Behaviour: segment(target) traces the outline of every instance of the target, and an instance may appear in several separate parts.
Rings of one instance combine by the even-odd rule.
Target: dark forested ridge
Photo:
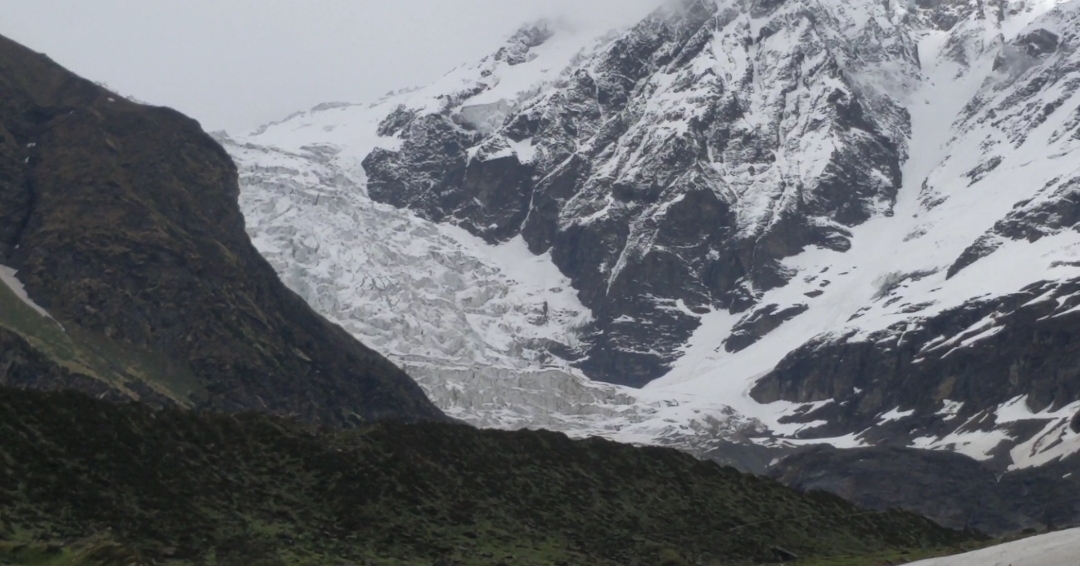
[[[807,559],[914,552],[961,544],[973,538],[905,512],[866,512],[821,491],[802,495],[773,481],[701,461],[672,449],[636,448],[601,440],[573,441],[558,433],[482,431],[454,424],[374,424],[341,433],[263,414],[222,415],[97,401],[75,392],[47,393],[0,389],[0,541],[0,563],[15,542],[62,545],[103,539],[146,563],[288,564],[308,563],[449,564],[720,564],[770,562],[792,553]]]

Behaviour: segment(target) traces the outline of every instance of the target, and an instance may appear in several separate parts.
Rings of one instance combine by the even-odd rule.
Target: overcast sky
[[[662,0],[0,0],[0,33],[45,54],[84,77],[106,83],[117,92],[156,104],[171,106],[199,120],[207,130],[242,131],[326,101],[362,102],[375,99],[388,91],[429,83],[460,63],[475,61],[492,51],[521,24],[543,17],[560,17],[586,29],[607,29],[637,21]]]

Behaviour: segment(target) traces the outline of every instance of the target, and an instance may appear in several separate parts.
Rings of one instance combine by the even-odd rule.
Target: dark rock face
[[[1080,304],[1080,282],[1035,284],[1016,294],[983,301],[976,300],[922,321],[918,327],[908,328],[906,324],[859,339],[815,340],[791,352],[753,388],[752,397],[763,402],[782,400],[804,403],[833,399],[837,402],[798,417],[797,421],[829,420],[827,425],[813,429],[812,435],[823,437],[869,428],[868,440],[901,447],[912,441],[912,430],[942,436],[964,424],[968,431],[988,430],[994,426],[994,418],[967,420],[1024,394],[1030,411],[1059,408],[1080,396],[1080,313],[1066,311]],[[897,408],[915,411],[914,415],[897,422],[878,423],[881,414]],[[1012,425],[1025,439],[1046,424],[1021,421]],[[945,399],[964,400],[964,405],[955,416],[940,413]],[[1008,465],[1007,453],[1001,455]]]
[[[840,450],[829,447],[817,447],[784,458],[770,469],[769,476],[801,491],[822,490],[839,495],[861,506],[873,509],[900,508],[926,516],[945,526],[956,529],[974,529],[993,535],[1015,532],[1025,528],[1043,528],[1049,522],[1060,527],[1080,524],[1080,502],[1074,498],[1080,483],[1066,472],[1077,469],[1076,459],[1051,464],[1043,468],[1021,470],[1001,476],[974,460],[956,453],[924,451],[900,448],[876,448]]]
[[[1060,38],[1056,34],[1044,29],[1037,29],[1030,33],[1022,36],[1017,39],[1015,43],[1021,46],[1026,54],[1031,57],[1041,57],[1052,53],[1056,51],[1059,45]]]
[[[1040,190],[1036,198],[1017,203],[1005,218],[995,223],[994,227],[965,250],[948,271],[949,278],[996,250],[1004,240],[1025,240],[1032,242],[1067,229],[1077,230],[1080,226],[1080,176],[1065,180],[1056,179]]]
[[[442,415],[402,371],[314,313],[301,299],[285,288],[248,240],[237,202],[237,171],[225,151],[193,121],[171,110],[133,104],[68,72],[42,56],[0,37],[0,262],[16,269],[31,298],[63,324],[85,332],[104,342],[151,350],[194,375],[198,384],[179,401],[198,407],[229,411],[263,409],[330,424],[379,418],[440,419]],[[39,363],[26,354],[11,363],[37,373]]]
[[[404,107],[385,120],[379,131],[403,139],[399,150],[376,150],[363,161],[372,199],[415,210],[428,219],[453,222],[494,243],[521,235],[535,254],[550,251],[555,263],[570,279],[596,318],[577,364],[595,379],[640,386],[663,374],[698,324],[698,315],[715,308],[745,310],[754,305],[761,292],[784,284],[789,276],[779,261],[812,245],[844,251],[850,246],[848,229],[891,207],[900,182],[903,136],[909,127],[907,113],[889,99],[853,86],[837,54],[849,50],[862,58],[899,59],[914,70],[918,55],[906,39],[853,38],[849,46],[830,39],[831,15],[799,2],[753,2],[749,9],[769,22],[756,38],[744,13],[720,10],[713,2],[684,1],[666,6],[591,55],[550,92],[516,104],[496,127],[480,124],[467,100],[487,85],[444,97],[442,110],[419,117]],[[810,152],[799,145],[806,136],[827,139],[830,150],[803,176],[789,174],[776,156]],[[527,60],[527,51],[549,37],[522,31],[522,41],[512,41],[516,59]],[[746,75],[724,76],[701,68],[719,66],[727,57],[745,63]],[[525,144],[533,149],[524,157],[516,148]]]
[[[788,320],[808,310],[808,305],[801,304],[781,309],[775,304],[769,304],[752,312],[741,319],[734,327],[724,344],[727,351],[733,353],[740,351],[753,344]]]
[[[524,27],[511,37],[507,45],[502,48],[494,55],[495,59],[505,61],[512,66],[521,64],[529,61],[531,56],[530,49],[542,45],[555,34],[545,22],[536,25]]]
[[[915,16],[924,19],[933,27],[940,30],[950,30],[960,21],[969,15],[974,10],[981,10],[981,3],[975,7],[972,3],[961,0],[916,0],[915,4],[919,9]]]
[[[412,134],[398,152],[377,149],[363,161],[370,177],[368,189],[373,199],[398,206],[415,208],[432,221],[454,221],[490,242],[505,240],[518,230],[527,213],[532,190],[531,167],[522,165],[515,155],[486,159],[488,152],[469,160],[463,153],[478,138],[460,125],[437,116],[426,116],[409,123],[407,127]],[[419,129],[425,131],[423,135],[414,134]],[[385,122],[387,130],[395,127]],[[396,114],[387,119],[396,120]]]

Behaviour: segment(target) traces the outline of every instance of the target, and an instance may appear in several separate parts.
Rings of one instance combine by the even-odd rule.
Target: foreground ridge
[[[558,433],[480,431],[463,425],[382,423],[347,432],[317,430],[293,421],[257,414],[228,416],[105,403],[74,393],[41,393],[2,389],[0,397],[0,531],[0,541],[53,543],[105,536],[146,560],[172,560],[182,564],[215,560],[217,564],[284,564],[374,560],[380,564],[578,564],[708,564],[771,561],[794,553],[807,559],[930,550],[973,541],[973,535],[946,530],[927,520],[905,512],[867,512],[825,493],[800,494],[773,481],[744,474],[668,449],[630,447],[598,439],[575,442]]]

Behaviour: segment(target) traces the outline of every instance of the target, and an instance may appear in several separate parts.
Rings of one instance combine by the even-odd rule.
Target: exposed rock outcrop
[[[1080,485],[1080,479],[1068,473],[1075,469],[1076,461],[1066,461],[1003,475],[997,473],[969,458],[955,453],[894,448],[870,448],[851,450],[838,450],[831,447],[819,447],[782,458],[770,468],[769,475],[790,486],[803,491],[822,490],[839,495],[864,507],[878,509],[901,508],[924,515],[945,526],[957,529],[974,529],[993,535],[1012,533],[1028,528],[1040,530],[1051,524],[1061,528],[1080,525],[1080,507],[1073,496]]]
[[[789,276],[779,261],[812,245],[842,250],[849,246],[847,229],[889,209],[899,186],[907,114],[891,97],[851,78],[872,60],[887,61],[913,76],[918,66],[914,44],[901,33],[884,38],[868,26],[859,37],[837,38],[833,27],[849,24],[842,15],[803,3],[724,3],[681,1],[658,11],[568,70],[553,90],[519,102],[495,132],[480,131],[461,118],[459,104],[485,91],[485,82],[442,98],[441,110],[407,120],[405,108],[388,116],[378,131],[404,140],[397,149],[377,149],[363,160],[370,196],[379,201],[410,208],[433,221],[451,221],[495,244],[521,234],[535,253],[549,252],[596,316],[581,368],[596,379],[640,386],[663,374],[698,323],[694,314],[718,308],[743,310],[753,304],[761,292],[783,284]],[[533,42],[510,42],[519,52],[550,39],[538,34]],[[635,326],[617,323],[626,317],[639,321]]]

